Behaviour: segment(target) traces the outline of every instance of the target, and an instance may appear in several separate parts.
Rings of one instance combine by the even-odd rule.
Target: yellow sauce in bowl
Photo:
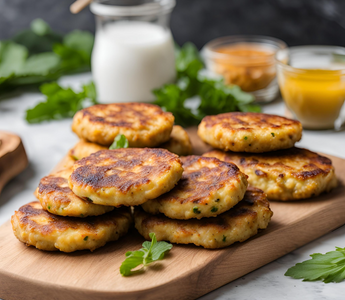
[[[297,72],[292,72],[285,70],[278,71],[278,81],[283,98],[287,106],[296,116],[305,128],[312,129],[328,129],[334,127],[334,122],[338,117],[345,98],[345,80],[344,76],[340,71],[334,70],[304,69]]]

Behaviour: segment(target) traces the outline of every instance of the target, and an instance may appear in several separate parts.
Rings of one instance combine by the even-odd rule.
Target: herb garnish
[[[216,212],[218,211],[218,207],[214,206],[211,208],[211,212],[215,213]]]
[[[128,141],[124,134],[118,134],[115,138],[113,143],[112,144],[109,148],[110,150],[115,149],[124,148],[128,148]]]
[[[336,247],[336,250],[328,252],[325,254],[317,253],[310,255],[313,258],[300,263],[298,263],[294,266],[288,269],[284,276],[289,276],[298,279],[303,279],[303,281],[318,281],[322,280],[324,283],[335,282],[340,282],[345,280],[345,248]]]
[[[196,214],[200,214],[201,212],[198,207],[194,207],[193,210],[194,213]]]
[[[244,92],[237,86],[228,86],[223,83],[223,80],[214,80],[203,77],[198,73],[205,67],[201,59],[198,51],[194,45],[190,43],[186,43],[182,48],[176,48],[176,63],[177,79],[174,84],[167,84],[160,88],[153,91],[156,97],[156,101],[154,103],[160,106],[166,110],[173,113],[175,117],[175,123],[185,127],[198,124],[206,115],[213,115],[221,113],[234,111],[253,112],[260,112],[260,107],[252,104],[254,97],[250,94]],[[200,101],[198,108],[194,110],[186,106],[186,100],[199,95]]]
[[[152,241],[146,241],[141,245],[144,247],[137,251],[130,251],[126,253],[126,258],[121,265],[120,270],[121,275],[128,276],[139,272],[143,270],[146,266],[155,261],[160,260],[164,258],[165,253],[172,249],[173,246],[169,243],[162,241],[157,243],[156,237],[154,233],[150,233],[149,235]],[[143,265],[141,269],[135,271],[131,271],[139,265]]]
[[[48,120],[60,119],[73,116],[77,111],[90,104],[96,104],[96,93],[94,84],[91,81],[89,84],[83,85],[81,93],[76,92],[69,88],[63,88],[55,82],[50,83],[46,83],[40,86],[40,91],[46,96],[46,100],[37,104],[35,107],[26,111],[26,120],[30,123],[37,123]]]
[[[62,75],[90,70],[91,62],[91,54],[94,41],[93,35],[88,32],[76,30],[71,32],[64,36],[58,33],[52,31],[48,24],[41,19],[36,19],[31,24],[31,28],[23,31],[16,35],[12,40],[0,41],[0,92],[22,86],[42,83],[48,81],[56,80]]]

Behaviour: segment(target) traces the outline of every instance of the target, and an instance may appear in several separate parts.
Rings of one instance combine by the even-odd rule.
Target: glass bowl
[[[274,38],[262,36],[228,36],[215,39],[207,43],[202,50],[203,55],[208,71],[212,74],[222,75],[226,84],[234,84],[240,86],[242,90],[253,94],[257,102],[269,102],[273,100],[277,97],[279,90],[276,79],[275,55],[278,50],[286,48],[286,44],[282,41]]]
[[[282,95],[287,107],[292,113],[302,124],[304,128],[311,129],[329,129],[334,128],[335,122],[339,116],[345,97],[345,48],[333,46],[299,46],[279,50],[276,55],[278,82]]]

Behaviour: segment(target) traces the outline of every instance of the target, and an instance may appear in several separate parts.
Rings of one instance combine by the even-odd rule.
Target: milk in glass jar
[[[152,90],[160,87],[164,84],[173,82],[175,78],[175,67],[174,44],[169,26],[170,13],[175,5],[175,0],[110,0],[93,2],[90,7],[91,11],[96,15],[96,34],[92,57],[92,73],[98,95],[98,100],[102,103],[127,102],[148,102],[154,99]]]

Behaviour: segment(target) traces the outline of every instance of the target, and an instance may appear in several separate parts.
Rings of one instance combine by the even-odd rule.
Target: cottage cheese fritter
[[[337,186],[337,180],[331,160],[314,152],[308,150],[295,147],[290,149],[282,150],[268,153],[256,154],[226,152],[215,150],[204,154],[204,156],[211,157],[215,157],[223,161],[230,162],[236,164],[242,172],[248,175],[248,179],[249,185],[262,189],[267,195],[269,200],[278,200],[282,201],[303,199],[319,195],[320,193],[329,191]]]
[[[203,119],[198,128],[198,136],[205,142],[216,148],[227,151],[242,152],[259,153],[291,148],[295,143],[301,139],[302,133],[302,126],[300,122],[279,116],[259,113],[246,113],[235,112],[231,113],[227,113],[211,116],[207,116]]]
[[[59,250],[65,252],[70,252],[88,249],[92,251],[106,244],[107,242],[116,240],[127,233],[132,221],[132,217],[129,208],[125,208],[117,209],[101,216],[84,218],[77,218],[56,216],[42,209],[40,202],[31,202],[21,207],[11,218],[12,227],[15,235],[19,240],[29,246],[33,246],[41,250],[54,251]]]
[[[35,196],[40,202],[43,208],[44,209],[56,215],[76,217],[83,217],[101,215],[114,209],[114,207],[94,204],[85,198],[80,198],[72,192],[68,185],[68,179],[72,172],[72,168],[68,168],[42,178],[35,192]]]
[[[183,156],[188,155],[192,153],[192,146],[187,132],[180,126],[174,124],[169,141],[156,147],[166,149],[173,153],[178,154],[176,155]],[[109,149],[107,147],[81,139],[69,152],[69,156],[73,158],[74,160],[78,160],[98,151]]]
[[[155,199],[147,201],[142,206],[145,211],[154,214],[162,213],[170,218],[177,219],[185,219],[209,217],[214,217],[228,210],[242,200],[247,187],[247,182],[246,177],[234,164],[223,162],[215,158],[209,158],[197,156],[188,156],[181,158],[184,170],[182,177],[175,188]]]
[[[192,154],[192,145],[188,134],[182,127],[178,125],[174,125],[171,134],[170,138],[167,142],[160,145],[159,144],[158,148],[168,149],[167,150],[180,156],[186,156]]]
[[[135,226],[139,232],[144,238],[149,239],[149,233],[154,232],[158,241],[163,240],[181,244],[193,244],[207,248],[222,248],[230,245],[236,242],[242,242],[255,235],[259,230],[267,227],[273,213],[269,208],[269,204],[264,193],[259,189],[249,188],[246,193],[244,199],[234,207],[228,211],[214,218],[203,218],[199,220],[176,220],[170,219],[162,214],[156,215],[152,215],[143,211],[139,208],[135,208],[134,216]]]
[[[72,129],[80,138],[109,147],[113,142],[115,137],[119,134],[124,134],[128,140],[130,147],[154,147],[169,140],[174,121],[174,117],[170,112],[165,112],[159,107],[153,104],[141,103],[119,103],[115,104],[102,104],[96,105],[83,109],[75,114],[72,125]]]
[[[113,150],[102,150],[75,162],[72,173],[69,179],[69,185],[73,192],[80,197],[87,197],[96,204],[116,206],[124,205],[126,206],[139,205],[150,199],[156,198],[172,189],[180,179],[183,171],[182,164],[177,156],[164,149],[148,148],[122,148]]]
[[[89,142],[83,139],[81,139],[69,152],[69,156],[73,158],[75,160],[79,160],[92,154],[98,151],[102,150],[106,150],[109,148],[95,143]]]

